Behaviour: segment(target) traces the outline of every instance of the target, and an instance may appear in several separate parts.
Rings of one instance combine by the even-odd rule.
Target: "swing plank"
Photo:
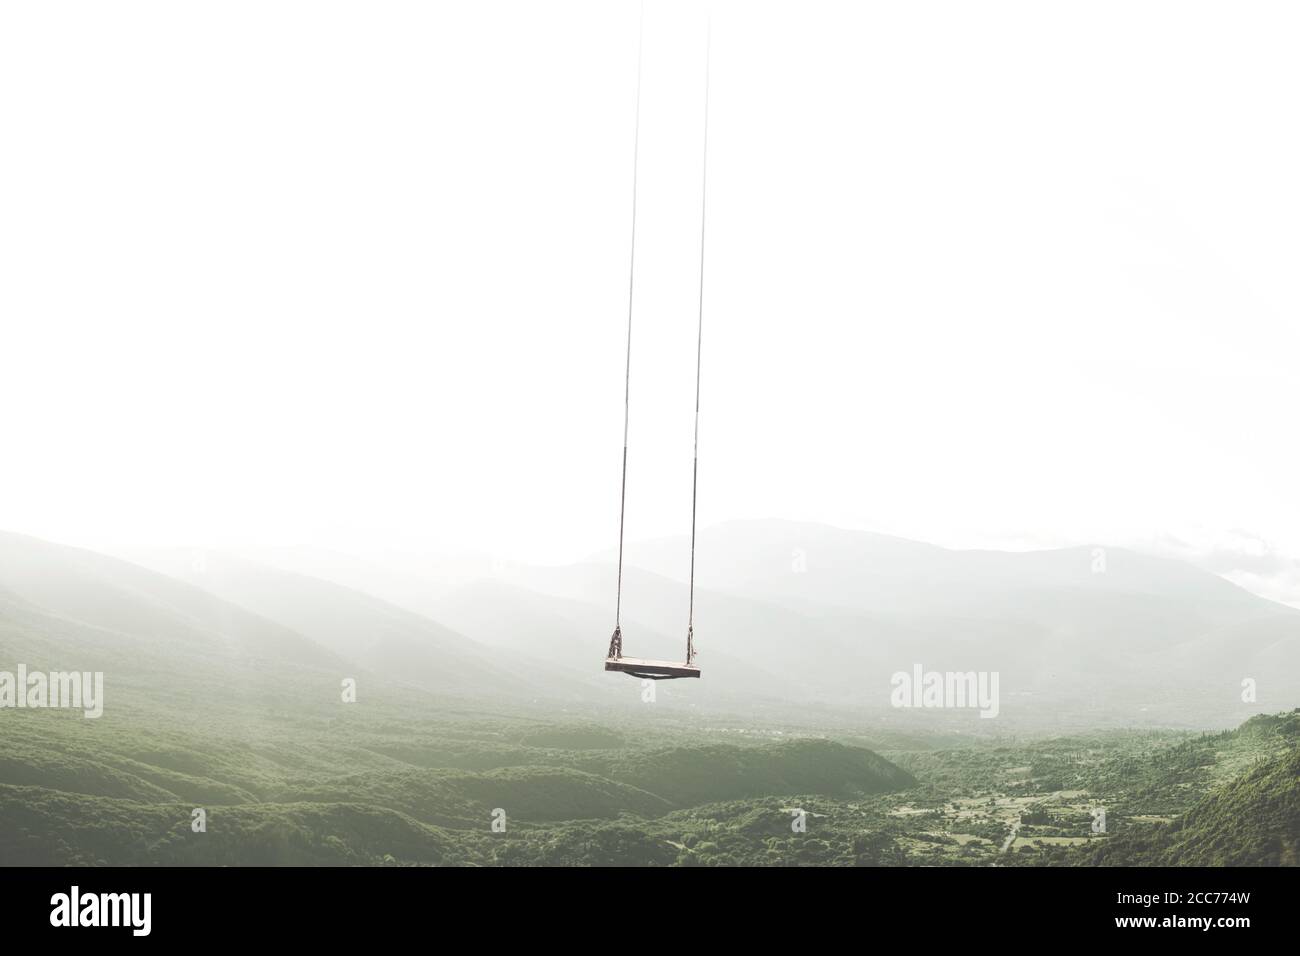
[[[632,676],[654,679],[700,678],[700,670],[699,666],[664,661],[640,659],[625,657],[610,657],[605,660],[605,670],[627,673]]]

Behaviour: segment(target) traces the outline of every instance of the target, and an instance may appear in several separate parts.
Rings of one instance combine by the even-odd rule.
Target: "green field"
[[[561,721],[544,714],[506,714],[448,708],[417,692],[395,691],[392,700],[264,713],[196,713],[189,721],[111,712],[96,722],[48,711],[6,712],[0,747],[0,860],[6,864],[731,865],[1049,865],[1178,862],[1295,864],[1300,820],[1295,791],[1300,717],[1255,718],[1235,732],[1122,732],[1010,742],[980,741],[949,749],[894,749],[883,736],[872,749],[834,727],[791,726],[781,737],[704,731],[677,717]],[[1106,808],[1106,833],[1092,833],[1094,807]],[[193,832],[192,813],[206,812],[206,832]]]

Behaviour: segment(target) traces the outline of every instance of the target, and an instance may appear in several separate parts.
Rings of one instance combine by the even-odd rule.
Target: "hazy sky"
[[[0,527],[92,546],[376,542],[561,561],[614,544],[617,522],[638,7],[636,3],[11,3],[0,6],[0,405],[4,412]],[[1292,4],[1179,3],[714,3],[700,520],[777,516],[883,530],[951,545],[1146,543],[1203,555],[1221,547],[1300,555],[1296,438],[1300,236],[1300,60],[1293,54],[1300,16]],[[688,529],[705,22],[703,5],[647,3],[628,535],[678,534]]]

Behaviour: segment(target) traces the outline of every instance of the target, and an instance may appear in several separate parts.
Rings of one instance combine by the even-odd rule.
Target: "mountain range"
[[[1228,726],[1257,712],[1300,704],[1300,613],[1190,565],[1121,549],[1089,547],[1015,553],[953,550],[882,535],[783,521],[730,522],[701,532],[694,621],[704,680],[660,686],[668,700],[704,707],[788,706],[889,712],[890,676],[920,664],[928,671],[998,671],[1005,715],[1041,716],[1066,710],[1129,721]],[[8,657],[22,649],[32,665],[64,648],[132,653],[165,668],[172,661],[266,660],[333,673],[352,670],[458,699],[568,700],[576,704],[627,703],[637,685],[600,669],[612,621],[616,571],[609,553],[564,566],[478,565],[447,575],[447,561],[391,569],[376,561],[303,559],[303,552],[280,551],[271,563],[246,554],[180,549],[128,553],[126,560],[12,534],[0,535],[0,627]],[[681,659],[685,644],[688,543],[681,538],[633,543],[623,578],[623,643],[629,656]],[[1242,700],[1246,680],[1254,681],[1256,701]]]

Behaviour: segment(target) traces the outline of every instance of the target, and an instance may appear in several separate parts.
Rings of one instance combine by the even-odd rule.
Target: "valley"
[[[493,580],[434,594],[424,612],[341,583],[232,556],[154,567],[17,536],[0,536],[0,671],[103,673],[102,715],[46,708],[0,709],[0,865],[234,865],[1025,866],[1296,863],[1300,818],[1296,786],[1300,715],[1285,703],[1293,673],[1264,666],[1294,655],[1293,613],[1198,572],[1140,563],[1107,584],[1080,583],[1072,596],[992,606],[997,581],[985,581],[982,612],[967,587],[964,634],[1003,635],[985,646],[938,640],[920,612],[891,618],[880,599],[866,609],[815,601],[816,581],[763,587],[718,579],[699,605],[720,650],[706,650],[704,681],[654,686],[598,670],[606,623],[595,598],[606,573],[601,565],[519,571],[529,582]],[[1059,633],[1035,653],[1036,679],[1006,649],[1044,635],[1042,621],[1118,602],[1173,621],[1159,593],[1203,585],[1211,607],[1195,626],[1211,636],[1224,620],[1253,634],[1231,666],[1187,672],[1177,649],[1208,640],[1188,632],[1123,650],[1125,667],[1162,653],[1169,666],[1115,682]],[[952,660],[952,672],[1009,659],[994,719],[968,708],[890,707],[890,673]],[[637,636],[669,641],[678,584],[642,571],[630,576]],[[1074,559],[1057,555],[1015,580],[1070,577]],[[872,539],[864,544],[896,550],[892,573],[933,554]],[[1247,704],[1237,696],[1239,673],[1259,667],[1261,700]],[[865,621],[882,642],[854,641],[851,628]],[[890,670],[903,648],[917,656]],[[1092,637],[1109,649],[1104,625]]]

